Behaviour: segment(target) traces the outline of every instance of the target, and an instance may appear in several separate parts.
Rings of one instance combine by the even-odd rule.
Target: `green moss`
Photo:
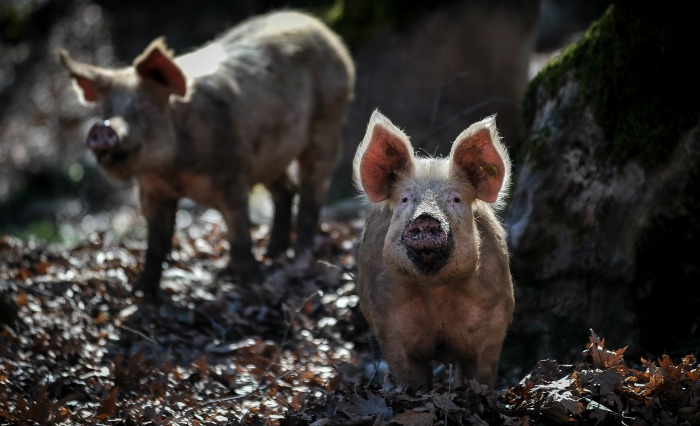
[[[367,2],[363,1],[335,0],[327,10],[326,16],[328,24],[341,35],[351,51],[356,51],[373,36],[381,30],[394,31],[403,31],[417,18],[423,16],[428,12],[437,9],[451,3],[455,4],[456,0],[438,0],[431,2],[417,3],[407,8],[405,3],[397,0]]]
[[[542,168],[551,163],[551,148],[552,144],[551,137],[551,129],[548,127],[543,127],[536,129],[532,129],[524,143],[525,151],[531,156],[528,160],[532,165],[533,169],[537,170]],[[516,164],[520,164],[522,159],[516,159]]]
[[[581,86],[579,106],[590,105],[610,144],[599,146],[596,158],[612,158],[621,166],[630,160],[638,160],[644,167],[651,169],[669,160],[669,155],[681,134],[697,122],[700,105],[695,101],[700,91],[695,81],[696,76],[687,62],[687,54],[694,49],[691,45],[693,37],[683,33],[689,27],[684,21],[688,12],[671,8],[658,8],[654,13],[634,3],[616,1],[599,20],[592,24],[584,35],[544,68],[531,82],[526,91],[523,104],[523,121],[528,129],[533,125],[537,91],[544,90],[547,97],[555,98],[571,72]]]
[[[341,35],[351,51],[355,52],[380,31],[400,32],[410,29],[412,23],[419,19],[424,18],[434,11],[459,2],[459,0],[436,0],[429,2],[421,2],[409,3],[399,0],[366,1],[348,0],[293,0],[288,3],[292,6],[302,8],[322,18],[332,28]],[[524,25],[533,25],[537,18],[535,4],[537,0],[526,0],[513,3],[517,13],[522,17]]]
[[[32,8],[25,4],[21,3],[17,4],[8,2],[4,4],[0,4],[0,41],[5,41],[12,44],[17,43],[25,38],[30,26]]]

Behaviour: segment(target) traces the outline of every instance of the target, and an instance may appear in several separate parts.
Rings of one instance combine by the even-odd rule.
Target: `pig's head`
[[[84,101],[91,103],[98,103],[102,111],[102,119],[94,124],[88,133],[86,143],[99,163],[110,176],[120,179],[127,179],[138,173],[155,169],[172,162],[175,152],[175,132],[170,108],[172,96],[184,97],[187,93],[186,78],[174,61],[162,38],[153,41],[143,53],[134,60],[133,66],[121,69],[108,69],[76,61],[64,50],[59,50],[59,58],[63,66],[67,69]]]
[[[448,158],[420,158],[415,156],[408,137],[376,110],[370,120],[366,134],[354,157],[354,177],[357,186],[377,209],[390,209],[391,217],[383,249],[384,262],[391,273],[409,278],[430,281],[431,277],[440,280],[463,276],[474,271],[479,260],[480,239],[475,224],[475,212],[478,203],[498,204],[509,183],[510,163],[506,149],[500,143],[494,115],[474,124],[460,134],[454,142]],[[365,232],[379,232],[368,228]]]

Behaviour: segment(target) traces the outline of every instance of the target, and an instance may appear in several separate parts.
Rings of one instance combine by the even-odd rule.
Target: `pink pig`
[[[432,360],[451,362],[457,367],[457,384],[466,379],[475,379],[493,388],[496,380],[501,349],[514,310],[514,297],[505,232],[495,212],[502,202],[510,178],[510,159],[500,140],[493,115],[472,125],[456,138],[448,158],[416,158],[408,137],[377,110],[370,119],[366,134],[354,157],[354,176],[356,184],[371,204],[359,252],[358,289],[361,309],[377,338],[389,367],[390,376],[396,385],[404,385],[410,390],[430,390],[432,383]]]

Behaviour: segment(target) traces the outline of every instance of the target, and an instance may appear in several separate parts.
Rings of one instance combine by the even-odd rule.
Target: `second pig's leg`
[[[274,206],[274,215],[267,252],[268,258],[274,258],[284,253],[290,246],[290,242],[293,200],[296,190],[294,183],[286,172],[279,178],[266,186],[269,190]]]
[[[143,290],[145,299],[157,300],[160,287],[160,281],[162,273],[162,265],[171,249],[178,201],[177,199],[159,197],[156,192],[140,191],[140,206],[148,227],[148,243],[145,258],[145,264],[141,273],[135,284],[135,289]]]
[[[311,130],[314,143],[302,153],[299,159],[299,205],[297,217],[295,249],[295,256],[299,259],[311,259],[315,235],[320,216],[321,208],[325,200],[331,175],[335,166],[340,136],[340,130],[336,124],[321,122],[314,125]]]
[[[255,282],[261,280],[261,274],[258,263],[253,254],[252,249],[252,242],[250,220],[248,214],[248,193],[245,191],[236,191],[233,187],[226,198],[226,203],[221,212],[227,227],[227,237],[230,247],[230,260],[226,268],[221,274],[230,275],[244,283]]]

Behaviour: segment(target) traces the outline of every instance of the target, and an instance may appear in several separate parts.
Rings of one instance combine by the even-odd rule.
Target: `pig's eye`
[[[401,203],[406,203],[408,202],[408,198],[407,197],[403,197],[401,201],[403,202]]]
[[[454,197],[453,200],[454,203],[460,203],[461,201],[462,200],[458,197]]]

